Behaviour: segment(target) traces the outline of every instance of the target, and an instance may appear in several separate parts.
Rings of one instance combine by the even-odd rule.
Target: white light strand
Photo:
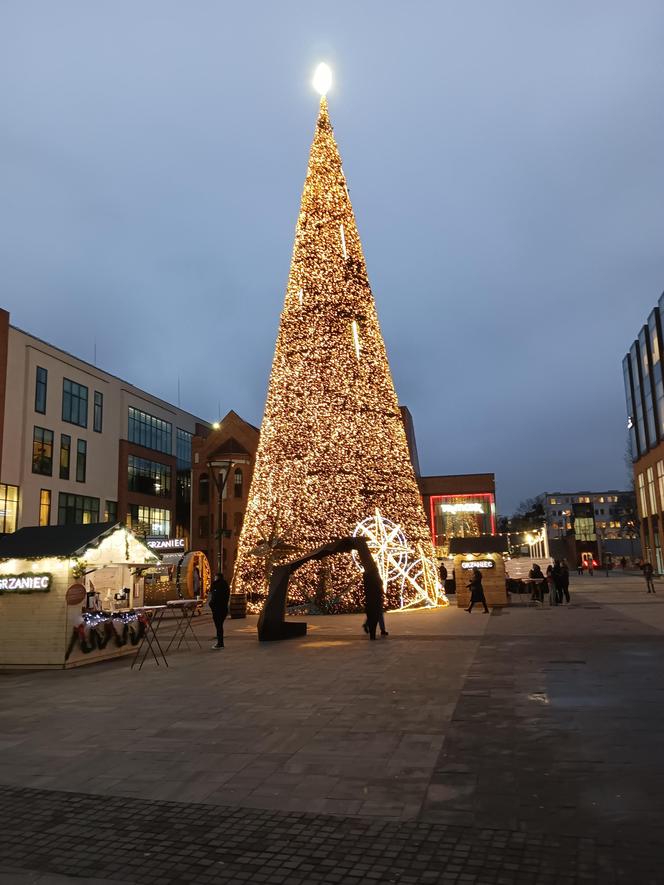
[[[356,353],[357,360],[360,361],[360,354],[361,350],[359,336],[359,332],[357,323],[354,319],[351,324],[352,328],[353,339]]]
[[[390,580],[400,581],[400,608],[432,607],[449,604],[440,583],[435,562],[424,554],[421,545],[418,545],[415,559],[410,558],[413,553],[400,526],[388,519],[384,518],[377,507],[374,517],[369,517],[358,524],[353,533],[354,537],[364,537],[375,560],[385,591]],[[355,562],[362,571],[359,559],[354,553]]]

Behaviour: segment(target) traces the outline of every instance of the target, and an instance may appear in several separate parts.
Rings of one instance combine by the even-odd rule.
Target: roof
[[[481,536],[451,538],[449,548],[450,554],[477,553],[482,554],[508,552],[508,544],[507,537],[503,535],[483,535]]]
[[[59,557],[74,556],[83,552],[87,547],[98,543],[120,526],[120,523],[93,523],[84,525],[35,526],[22,528],[13,533],[7,534],[0,538],[0,559],[33,559],[51,556]]]
[[[441,496],[447,495],[458,496],[477,494],[495,494],[495,475],[491,473],[475,473],[471,474],[424,476],[418,476],[418,484],[422,495]]]

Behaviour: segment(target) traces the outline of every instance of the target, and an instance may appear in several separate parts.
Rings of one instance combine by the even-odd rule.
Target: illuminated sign
[[[147,546],[154,550],[169,552],[185,552],[185,540],[181,538],[148,537],[147,542]]]
[[[468,570],[476,568],[481,569],[489,569],[495,567],[495,562],[492,560],[478,560],[474,561],[465,561],[461,562],[461,568],[464,570]]]
[[[52,578],[51,574],[43,573],[45,574],[28,574],[0,576],[0,594],[7,592],[23,593],[46,592],[50,590]]]
[[[439,505],[442,512],[455,514],[458,513],[477,513],[482,514],[484,511],[483,506],[479,503],[460,503],[458,504],[443,504]]]

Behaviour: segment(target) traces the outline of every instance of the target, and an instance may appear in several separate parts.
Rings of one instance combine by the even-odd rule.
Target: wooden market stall
[[[144,571],[144,599],[146,605],[161,605],[167,602],[180,599],[195,599],[206,600],[211,586],[211,571],[206,555],[201,551],[192,551],[182,555],[174,561],[163,561],[158,565]]]
[[[470,602],[470,591],[468,587],[473,568],[479,568],[482,576],[482,583],[487,603],[489,607],[508,605],[504,556],[507,552],[507,540],[502,536],[483,536],[450,539],[450,551],[454,556],[454,574],[457,606],[467,608]]]
[[[143,568],[158,562],[157,556],[122,524],[97,523],[85,525],[27,527],[0,538],[0,668],[65,668],[133,653],[145,630],[144,615],[133,610],[143,605]]]

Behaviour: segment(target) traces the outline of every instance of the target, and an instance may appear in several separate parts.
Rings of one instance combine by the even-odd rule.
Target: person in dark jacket
[[[533,601],[539,603],[543,603],[543,589],[545,580],[546,580],[539,564],[535,563],[529,571],[530,587]]]
[[[643,572],[647,587],[647,593],[655,593],[655,588],[653,579],[654,571],[652,564],[648,561],[643,564]]]
[[[566,605],[570,603],[569,583],[570,584],[569,568],[566,560],[563,560],[559,565],[559,601],[562,603],[564,595]]]
[[[230,591],[230,587],[223,574],[218,573],[215,578],[210,591],[208,602],[213,618],[217,635],[217,639],[216,644],[211,648],[216,649],[224,648],[224,634],[223,629],[224,621],[228,614]]]
[[[371,640],[376,640],[376,628],[380,622],[382,635],[389,635],[385,629],[383,610],[383,586],[377,568],[373,562],[369,566],[365,566],[363,577],[363,582],[365,594],[365,610],[366,618],[363,628],[368,633]]]
[[[476,566],[472,571],[472,576],[470,581],[467,586],[471,589],[471,599],[470,604],[466,611],[470,613],[475,602],[481,602],[484,607],[484,613],[489,613],[489,611],[483,589],[481,573],[479,569]]]

